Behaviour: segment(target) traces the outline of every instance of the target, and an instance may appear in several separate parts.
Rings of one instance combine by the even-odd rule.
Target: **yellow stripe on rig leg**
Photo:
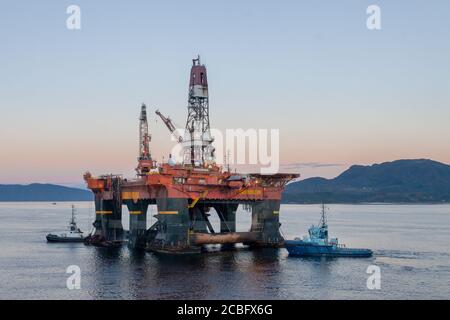
[[[111,211],[96,211],[96,214],[105,215],[114,213]]]
[[[164,215],[174,215],[178,214],[178,211],[159,211],[159,214]]]

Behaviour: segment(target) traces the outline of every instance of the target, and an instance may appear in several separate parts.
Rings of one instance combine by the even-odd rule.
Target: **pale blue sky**
[[[93,173],[120,172],[131,174],[136,163],[137,141],[137,120],[140,104],[146,101],[151,111],[156,108],[171,116],[177,124],[183,125],[186,114],[187,83],[191,59],[199,53],[207,66],[211,100],[211,121],[214,128],[279,128],[281,133],[281,162],[339,164],[343,166],[303,166],[300,171],[306,175],[334,176],[353,163],[366,164],[403,158],[429,158],[450,163],[450,1],[440,1],[297,1],[43,1],[1,0],[0,8],[0,183],[33,182],[79,183],[83,170],[90,169]],[[150,124],[154,139],[152,145],[154,155],[160,160],[170,151],[168,130],[152,118]],[[70,32],[66,27],[66,7],[71,4],[80,5],[82,12],[82,30]],[[369,31],[366,27],[366,9],[372,3],[381,7],[382,31]]]

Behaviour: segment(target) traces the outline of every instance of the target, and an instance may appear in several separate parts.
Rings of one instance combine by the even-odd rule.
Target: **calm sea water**
[[[212,252],[190,257],[172,257],[155,255],[150,253],[132,253],[127,248],[113,249],[89,247],[82,244],[48,244],[45,239],[46,233],[59,231],[68,224],[71,203],[0,203],[0,299],[429,299],[450,298],[450,205],[329,205],[329,223],[331,236],[338,236],[341,242],[353,247],[365,247],[373,249],[375,253],[374,258],[362,259],[340,258],[330,259],[289,257],[284,249],[251,251],[244,248],[231,252]],[[316,205],[283,205],[281,211],[282,231],[287,238],[304,235],[311,224],[318,222],[320,207]],[[85,232],[89,231],[94,215],[93,204],[88,202],[76,203],[79,225]],[[81,269],[81,290],[68,290],[66,286],[66,268],[70,265],[78,265]],[[366,272],[368,265],[380,266],[381,273],[381,290],[369,290],[365,284],[369,276]],[[250,223],[250,213],[240,209],[238,215],[238,231],[248,230]],[[151,216],[157,211],[152,207],[149,216],[149,225],[155,219]],[[124,213],[124,227],[129,223]],[[213,218],[213,222],[217,227],[218,220]]]

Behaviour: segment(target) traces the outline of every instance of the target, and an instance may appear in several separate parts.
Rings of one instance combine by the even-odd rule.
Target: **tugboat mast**
[[[326,214],[326,207],[324,203],[322,203],[321,220],[320,218],[319,227],[323,228],[326,227],[327,227]]]
[[[74,224],[75,224],[75,207],[72,203],[71,207],[72,209],[71,218],[71,222],[69,223]]]

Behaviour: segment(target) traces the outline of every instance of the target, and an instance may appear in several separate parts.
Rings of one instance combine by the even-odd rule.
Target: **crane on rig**
[[[179,143],[183,142],[183,138],[178,132],[172,121],[169,117],[165,117],[159,110],[156,110],[155,112],[161,119],[169,130],[174,136]]]

